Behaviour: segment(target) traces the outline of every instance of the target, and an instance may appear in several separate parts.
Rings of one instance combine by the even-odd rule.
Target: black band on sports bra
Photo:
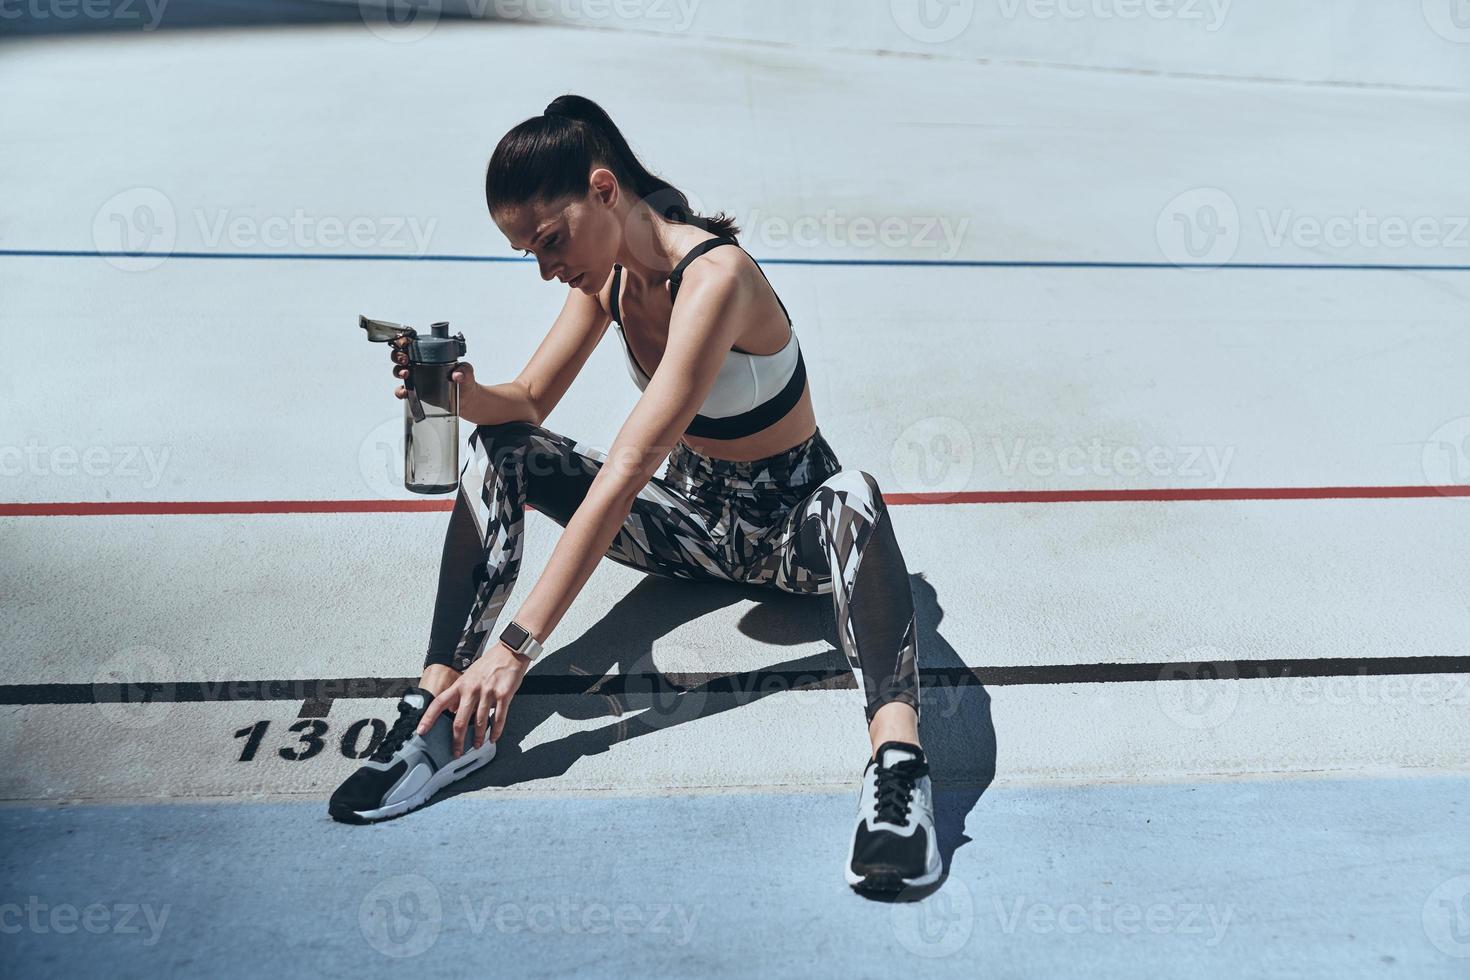
[[[770,400],[744,413],[724,418],[713,418],[697,414],[686,428],[685,433],[699,438],[734,439],[759,432],[783,418],[799,401],[805,388],[806,376],[802,354],[798,348],[798,360],[792,376],[780,392]]]
[[[697,258],[716,247],[724,245],[739,245],[732,239],[721,237],[716,237],[700,243],[690,250],[681,260],[670,274],[669,279],[671,304],[677,297],[677,293],[682,281],[682,275],[689,265]]]
[[[621,266],[615,264],[615,268],[610,299],[610,307],[612,319],[620,325],[622,324],[619,307],[620,282],[622,270]]]

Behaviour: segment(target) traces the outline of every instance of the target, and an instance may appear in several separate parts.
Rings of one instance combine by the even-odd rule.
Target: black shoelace
[[[907,759],[887,768],[879,767],[876,771],[876,802],[877,820],[907,827],[910,807],[917,780],[928,773],[928,766],[919,760]]]
[[[399,717],[371,755],[370,760],[378,762],[387,762],[413,734],[423,710],[415,708],[406,701],[401,700],[398,706]]]

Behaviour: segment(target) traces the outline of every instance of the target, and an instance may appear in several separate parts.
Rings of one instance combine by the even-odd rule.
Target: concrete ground
[[[1463,976],[1470,956],[1470,849],[1464,842],[1470,695],[1470,385],[1467,91],[1441,85],[1383,87],[1021,65],[619,31],[445,20],[415,39],[341,20],[244,29],[68,32],[0,41],[0,129],[0,332],[18,353],[0,411],[0,801],[3,942],[27,975],[460,971],[467,953],[526,974],[875,974],[911,966],[956,974]],[[500,134],[566,90],[601,101],[643,157],[707,211],[733,211],[800,333],[820,426],[846,466],[873,472],[888,495],[919,612],[925,743],[935,766],[949,875],[935,891],[891,906],[853,897],[839,875],[867,738],[825,601],[659,581],[604,562],[567,615],[515,703],[497,761],[410,818],[362,829],[327,821],[324,800],[367,750],[423,656],[447,504],[402,490],[401,414],[382,349],[363,344],[357,314],[463,329],[481,380],[510,378],[535,348],[564,296],[509,250],[483,211],[482,167]],[[607,338],[546,426],[606,447],[638,395]],[[533,513],[516,606],[544,567],[558,528]]]

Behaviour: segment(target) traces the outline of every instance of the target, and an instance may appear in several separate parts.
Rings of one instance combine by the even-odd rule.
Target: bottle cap
[[[466,353],[466,344],[462,333],[449,337],[449,322],[439,322],[431,325],[429,335],[418,334],[409,344],[410,360],[415,363],[426,364],[445,364],[455,362]]]

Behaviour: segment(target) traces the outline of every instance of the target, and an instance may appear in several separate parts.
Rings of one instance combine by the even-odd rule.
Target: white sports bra
[[[788,342],[780,351],[767,355],[759,355],[731,349],[726,355],[716,379],[699,411],[686,430],[687,434],[705,438],[732,439],[759,432],[785,416],[800,398],[805,386],[805,370],[800,348],[789,313],[777,295],[778,302],[787,317],[791,332]],[[612,315],[625,350],[630,374],[640,390],[646,389],[651,377],[640,367],[628,344],[620,317],[621,266],[615,265],[610,304]],[[683,272],[693,260],[713,248],[723,245],[739,245],[734,239],[719,237],[700,243],[683,258],[670,276],[671,301],[676,299]]]

